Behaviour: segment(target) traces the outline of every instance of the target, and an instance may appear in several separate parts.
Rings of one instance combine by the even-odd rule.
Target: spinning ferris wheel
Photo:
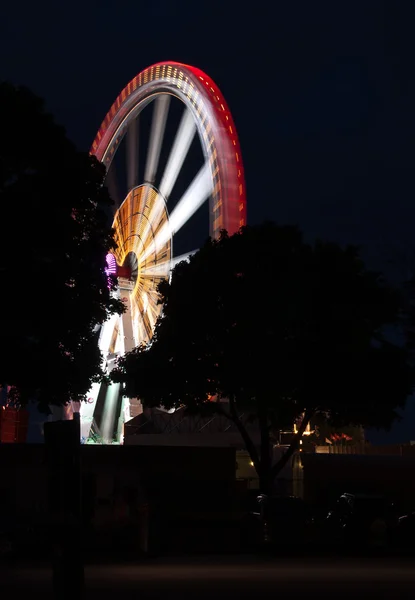
[[[151,339],[154,326],[162,308],[158,303],[157,285],[163,279],[168,278],[174,264],[191,254],[175,256],[173,249],[175,236],[204,203],[208,202],[209,235],[216,239],[223,228],[232,234],[246,223],[246,198],[243,165],[236,129],[229,109],[217,85],[200,69],[174,62],[165,62],[148,67],[127,84],[110,108],[94,140],[91,151],[107,168],[106,183],[116,204],[113,226],[117,248],[107,259],[107,271],[118,276],[118,295],[125,302],[126,312],[121,316],[113,316],[103,326],[100,333],[99,345],[109,370],[116,358],[136,346]],[[123,398],[118,384],[105,387],[94,383],[87,402],[81,407],[82,435],[86,440],[95,430],[104,443],[122,439],[123,423],[141,412],[140,403]],[[189,153],[199,154],[200,164],[185,190],[172,206],[170,200],[179,179],[183,180],[183,172]],[[120,196],[116,181],[116,157],[125,154],[124,193]],[[174,134],[168,124],[173,102],[180,105],[180,117]],[[145,161],[140,161],[143,136],[141,118],[152,109],[149,127],[144,132]],[[198,138],[199,151],[194,148]]]

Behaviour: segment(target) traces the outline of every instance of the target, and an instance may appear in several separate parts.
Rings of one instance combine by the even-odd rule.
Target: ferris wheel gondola
[[[246,224],[246,197],[243,164],[237,133],[230,111],[218,87],[209,76],[197,68],[174,62],[164,62],[148,67],[128,83],[109,110],[93,142],[91,151],[107,168],[107,184],[113,199],[118,200],[114,159],[123,144],[126,157],[125,198],[116,207],[113,225],[117,247],[107,267],[118,276],[118,294],[125,301],[126,311],[121,317],[113,316],[102,327],[99,344],[109,370],[112,359],[151,339],[154,327],[162,307],[158,302],[157,285],[163,279],[168,278],[175,263],[185,256],[175,257],[173,251],[174,236],[207,200],[209,204],[209,235],[216,239],[223,228],[232,234]],[[101,412],[101,434],[105,443],[121,436],[122,422],[134,416],[134,409],[128,402],[121,411],[117,398],[121,395],[117,385],[111,385],[106,394]],[[199,138],[203,158],[202,163],[186,190],[172,207],[169,201],[188,154],[193,150],[195,137]],[[146,159],[141,179],[139,171],[140,116],[149,104],[153,105],[152,118],[146,148]],[[100,389],[99,384],[95,384],[82,411],[83,437],[88,438]],[[179,100],[183,108],[176,135],[173,140],[165,140],[171,100]],[[170,147],[164,169],[160,168],[163,143]]]

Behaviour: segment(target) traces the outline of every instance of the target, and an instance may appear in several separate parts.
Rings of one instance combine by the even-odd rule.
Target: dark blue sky
[[[47,0],[35,3],[13,2],[2,8],[0,23],[0,77],[27,85],[46,99],[48,106],[80,148],[88,149],[100,122],[120,90],[137,73],[150,64],[167,59],[194,64],[209,73],[222,90],[231,109],[238,130],[246,170],[249,223],[256,223],[268,217],[280,223],[298,223],[307,235],[360,244],[369,263],[398,278],[403,275],[402,256],[414,250],[413,229],[415,221],[414,194],[415,86],[413,62],[414,52],[410,3],[395,1],[318,1],[252,2],[249,11],[233,0],[195,2],[188,0],[142,2],[75,0],[64,4]],[[393,437],[415,438],[415,411],[409,411],[404,423],[394,431]]]

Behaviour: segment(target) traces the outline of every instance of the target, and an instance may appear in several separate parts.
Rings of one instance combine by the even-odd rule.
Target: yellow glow
[[[311,422],[309,422],[306,427],[304,433],[303,431],[303,436],[305,436],[310,435],[314,433],[314,430],[311,430],[310,423]],[[296,423],[295,422],[293,428],[293,432],[294,434],[298,433],[298,431]]]
[[[151,339],[154,326],[162,307],[157,303],[158,299],[157,286],[159,282],[169,276],[171,260],[171,237],[158,244],[155,239],[160,229],[168,220],[167,210],[163,199],[154,188],[148,185],[142,185],[132,190],[127,196],[116,214],[113,225],[115,232],[115,240],[118,246],[115,253],[118,265],[123,265],[129,253],[133,253],[137,258],[138,272],[134,288],[131,294],[131,301],[132,319],[135,324],[134,331],[135,340],[137,344]]]

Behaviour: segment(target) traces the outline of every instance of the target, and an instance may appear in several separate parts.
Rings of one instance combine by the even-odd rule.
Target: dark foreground
[[[290,600],[314,593],[321,599],[346,598],[359,599],[374,595],[378,598],[415,598],[415,559],[297,559],[285,560],[272,558],[238,557],[198,557],[192,558],[154,560],[148,563],[113,565],[91,565],[86,568],[86,581],[85,598],[97,593],[100,600],[117,598],[122,594],[141,600],[172,597],[200,600],[217,600],[233,598],[250,598],[267,593],[273,597],[284,593]],[[52,597],[51,571],[48,567],[11,566],[7,568],[0,568],[0,592],[12,592],[14,598],[23,598],[27,595],[37,596],[40,592],[45,600]]]

